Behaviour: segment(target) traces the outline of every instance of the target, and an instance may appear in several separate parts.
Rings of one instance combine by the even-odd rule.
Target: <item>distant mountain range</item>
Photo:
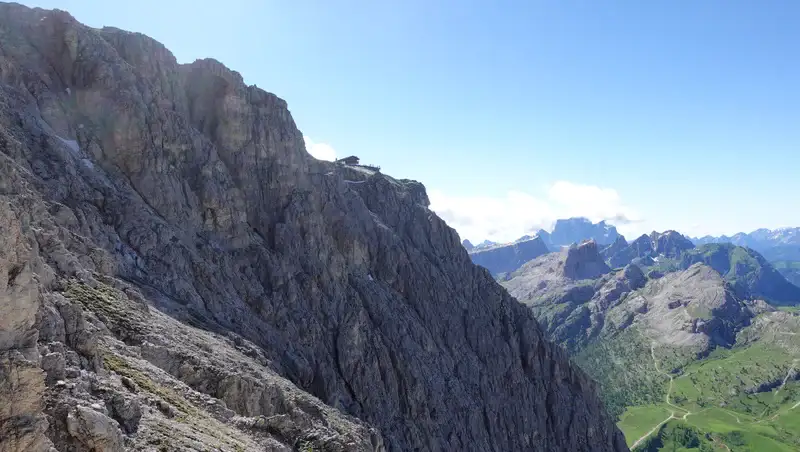
[[[515,270],[523,265],[524,263],[550,252],[548,247],[541,237],[537,237],[521,239],[513,243],[505,245],[501,245],[478,247],[473,248],[470,252],[470,257],[474,263],[487,269],[494,275],[501,275]]]
[[[768,261],[786,278],[795,285],[800,285],[800,227],[790,227],[790,228],[766,229],[758,229],[750,233],[738,233],[730,237],[723,235],[718,237],[710,236],[690,239],[697,245],[716,243],[729,243],[750,248],[757,251]]]
[[[780,413],[790,409],[800,400],[800,380],[793,366],[800,358],[800,228],[760,229],[749,234],[691,239],[673,230],[642,235],[629,242],[611,225],[602,222],[594,224],[582,217],[557,221],[552,232],[542,230],[505,245],[486,241],[476,246],[463,242],[473,262],[488,269],[513,296],[530,308],[550,340],[560,344],[584,370],[598,382],[607,407],[622,420],[620,424],[633,446],[647,429],[656,428],[652,436],[636,446],[638,450],[661,450],[673,440],[673,429],[681,429],[687,450],[712,450],[719,444],[744,444],[752,450],[800,450],[800,437],[795,430],[783,430],[766,438],[759,430],[744,440],[726,436],[731,428],[743,428],[736,416],[752,416],[755,423],[780,426]],[[705,412],[733,419],[734,424],[707,425],[696,413]],[[763,441],[772,441],[776,448],[754,448]],[[677,379],[683,372],[692,378]],[[753,399],[766,401],[753,406]],[[640,414],[654,419],[637,419]]]
[[[732,243],[735,245],[749,247],[760,251],[761,250],[778,246],[791,245],[800,246],[800,227],[792,227],[790,228],[766,229],[764,228],[758,229],[750,233],[743,233],[741,232],[729,237],[724,235],[716,237],[712,236],[706,236],[699,238],[690,238],[697,245],[712,243]]]
[[[557,219],[552,233],[540,229],[535,235],[525,235],[510,243],[501,244],[487,240],[475,245],[465,239],[462,244],[469,252],[473,262],[486,268],[495,276],[500,276],[517,269],[530,260],[553,251],[588,240],[592,240],[601,245],[611,244],[623,237],[617,232],[615,227],[604,222],[594,223],[585,218]]]
[[[609,224],[604,221],[593,223],[585,217],[573,217],[573,218],[557,220],[551,233],[541,228],[535,235],[525,235],[510,243],[503,244],[486,240],[474,246],[468,239],[461,242],[468,251],[476,251],[493,247],[509,245],[530,240],[537,237],[541,238],[548,248],[554,251],[574,243],[577,244],[585,240],[593,240],[600,245],[607,245],[612,243],[620,236],[615,226]]]
[[[674,258],[684,251],[698,246],[717,243],[729,243],[733,245],[750,248],[756,251],[788,280],[796,285],[800,285],[800,228],[759,229],[750,233],[738,233],[732,236],[706,236],[699,238],[688,238],[673,230],[644,234],[629,243],[612,225],[604,221],[593,223],[585,218],[578,217],[557,220],[552,232],[540,230],[534,235],[525,235],[513,242],[503,244],[487,240],[475,245],[464,239],[463,245],[472,256],[474,262],[485,267],[497,276],[515,270],[527,261],[548,252],[553,252],[573,244],[578,244],[586,240],[594,240],[597,244],[601,254],[613,269],[633,263],[651,266],[662,257]],[[536,238],[540,241],[530,242]]]
[[[600,384],[600,393],[610,411],[619,416],[631,449],[644,450],[720,450],[719,444],[737,446],[726,449],[770,451],[800,450],[799,429],[783,427],[800,395],[800,386],[794,366],[800,359],[800,289],[786,281],[756,250],[728,243],[710,243],[695,247],[687,238],[674,231],[644,235],[629,243],[621,238],[602,249],[592,240],[537,257],[499,279],[511,295],[530,307],[549,339],[563,346],[577,363]],[[729,436],[729,432],[754,426],[747,437]],[[608,266],[608,256],[628,262],[623,268]],[[706,417],[722,420],[716,423],[705,422]]]

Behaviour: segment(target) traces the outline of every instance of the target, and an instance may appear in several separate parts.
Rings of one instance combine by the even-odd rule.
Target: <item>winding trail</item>
[[[655,356],[654,351],[655,344],[651,344],[651,356],[653,360],[654,366],[657,372],[663,374],[669,378],[669,383],[668,390],[665,397],[665,403],[671,407],[676,409],[680,411],[686,411],[687,413],[684,417],[692,413],[685,409],[675,405],[671,403],[670,398],[671,392],[673,388],[674,377],[670,373],[662,371],[659,367],[657,360]]]
[[[685,420],[689,415],[693,414],[692,412],[683,408],[677,406],[671,403],[670,398],[671,392],[673,388],[673,382],[674,378],[670,373],[662,371],[659,367],[655,354],[655,343],[651,343],[651,355],[655,369],[659,373],[667,376],[669,380],[668,390],[665,396],[665,402],[668,406],[676,409],[681,412],[685,412],[682,417],[675,417],[675,411],[671,411],[669,416],[658,424],[652,429],[638,439],[630,446],[630,450],[634,450],[638,446],[651,435],[657,431],[661,426],[672,419],[680,419]]]
[[[657,431],[661,426],[667,422],[672,419],[678,419],[674,417],[674,412],[671,412],[670,416],[658,424],[652,429],[646,433],[636,441],[630,446],[630,450],[632,451],[651,435]]]

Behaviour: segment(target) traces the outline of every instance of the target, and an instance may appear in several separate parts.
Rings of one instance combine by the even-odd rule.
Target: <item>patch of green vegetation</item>
[[[588,346],[575,356],[574,360],[582,369],[599,383],[601,389],[600,394],[609,412],[616,416],[621,415],[627,406],[656,404],[662,402],[667,388],[668,378],[655,370],[650,350],[650,342],[634,328],[630,328],[601,339]]]
[[[782,381],[793,364],[793,358],[784,350],[772,347],[767,344],[757,343],[752,346],[734,349],[722,357],[711,357],[691,364],[682,369],[683,376],[674,380],[673,387],[673,400],[697,409],[715,406],[735,404],[737,410],[753,415],[758,414],[760,405],[747,401],[755,396],[748,393],[756,391],[762,384]]]
[[[197,414],[197,409],[171,389],[161,386],[154,382],[143,373],[133,367],[122,357],[106,351],[103,355],[104,368],[115,372],[120,375],[127,377],[134,381],[138,387],[148,392],[161,398],[175,407],[186,415],[193,415]],[[175,419],[182,420],[180,414]]]
[[[652,405],[643,405],[630,408],[623,413],[617,425],[624,432],[628,446],[631,446],[634,442],[670,416],[671,410],[663,404],[656,404]]]
[[[754,451],[777,452],[800,450],[800,383],[786,378],[795,364],[792,354],[770,342],[764,341],[727,350],[718,348],[706,358],[683,367],[680,376],[674,378],[669,405],[663,404],[629,407],[622,416],[619,425],[630,445],[653,429],[668,416],[665,412],[675,412],[674,417],[649,438],[638,445],[637,450],[660,451],[683,450],[707,450],[703,447],[725,447],[734,452]],[[677,425],[682,425],[699,433],[699,445],[684,431],[676,439],[671,438]],[[685,415],[678,410],[685,410],[690,414]],[[659,421],[658,415],[665,415]]]
[[[800,286],[800,261],[776,261],[771,264],[791,283],[797,286]]]
[[[650,271],[656,271],[662,273],[669,273],[681,270],[680,264],[677,260],[662,257],[652,265],[646,267],[645,272],[646,274]]]
[[[688,451],[707,452],[711,452],[715,450],[714,441],[695,428],[679,420],[672,420],[661,427],[659,431],[638,447],[637,450],[651,452],[662,451],[667,452],[684,452]]]
[[[69,280],[63,293],[66,298],[77,302],[100,317],[110,330],[123,340],[132,339],[146,333],[146,325],[143,318],[144,312],[135,308],[134,304],[128,301],[127,296],[110,286],[97,282],[95,287],[75,280]]]

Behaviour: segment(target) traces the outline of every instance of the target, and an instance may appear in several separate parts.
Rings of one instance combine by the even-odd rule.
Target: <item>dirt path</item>
[[[657,431],[661,426],[673,418],[678,419],[674,417],[674,412],[671,412],[670,416],[658,424],[652,429],[646,433],[631,445],[630,450],[632,451],[651,435]]]
[[[787,381],[790,377],[791,376],[793,371],[794,371],[794,367],[798,360],[797,358],[793,359],[792,364],[789,369],[779,388],[775,391],[774,398],[778,398],[777,397],[780,391],[785,385]]]
[[[638,439],[631,445],[630,450],[633,450],[641,444],[645,440],[659,429],[664,424],[672,419],[680,419],[684,420],[693,413],[690,411],[672,404],[670,400],[670,397],[673,386],[674,377],[670,374],[661,370],[658,365],[654,350],[655,345],[654,342],[651,346],[651,356],[653,360],[654,366],[657,372],[667,376],[669,380],[668,390],[665,396],[665,403],[669,406],[678,410],[681,412],[685,412],[682,417],[676,417],[674,411],[671,411],[669,416],[658,424],[652,429]]]
[[[737,415],[730,411],[722,409],[724,410],[721,410],[730,416],[731,416],[740,424],[742,423],[740,419]]]
[[[651,356],[653,360],[654,366],[657,372],[668,377],[669,381],[668,390],[665,397],[665,403],[671,407],[683,412],[684,411],[688,412],[683,417],[684,420],[691,413],[690,411],[675,405],[671,403],[670,398],[673,387],[674,377],[670,373],[662,371],[659,367],[657,360],[655,356],[654,351],[655,344],[651,344]]]

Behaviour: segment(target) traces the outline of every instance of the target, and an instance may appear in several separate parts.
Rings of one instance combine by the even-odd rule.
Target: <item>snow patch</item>
[[[368,278],[370,281],[374,281],[374,279],[372,275],[370,274],[368,274]]]
[[[80,153],[80,149],[78,144],[77,141],[73,140],[68,140],[63,138],[59,136],[55,136],[60,140],[70,149],[72,153],[76,155]]]
[[[90,169],[94,169],[94,167],[93,162],[89,159],[82,159],[81,161],[83,165]]]
[[[69,95],[71,95],[71,90],[68,86],[66,89],[66,93]]]
[[[345,182],[355,184],[361,184],[367,181],[364,180],[358,181],[345,180]]]

